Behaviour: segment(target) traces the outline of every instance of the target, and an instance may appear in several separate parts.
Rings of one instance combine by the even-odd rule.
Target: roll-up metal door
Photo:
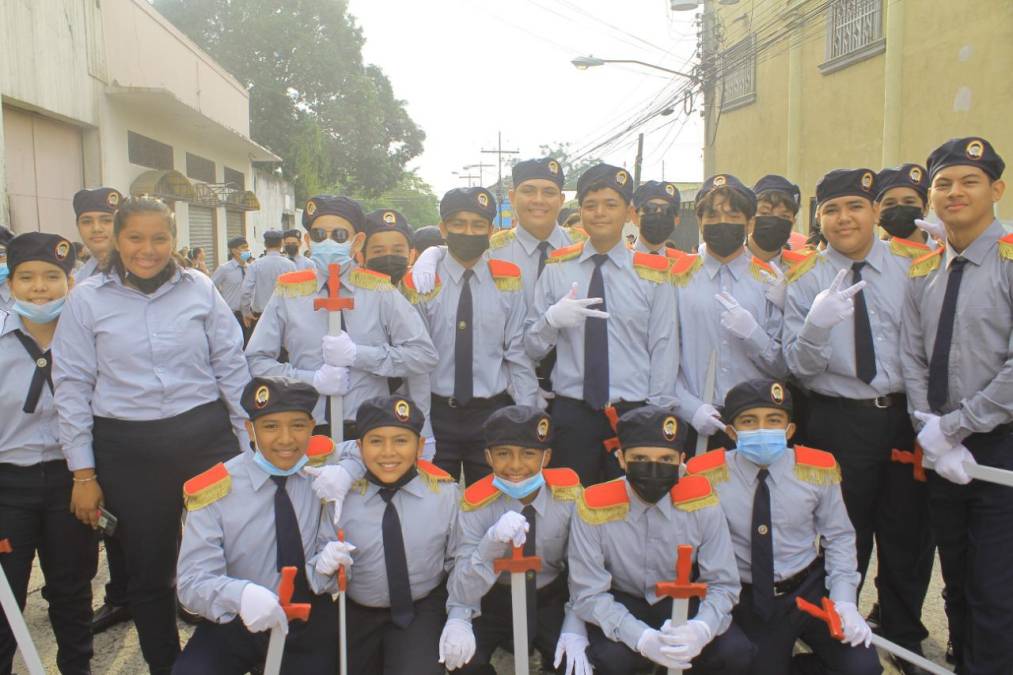
[[[189,245],[191,250],[198,247],[204,249],[206,262],[209,271],[213,271],[217,265],[216,239],[214,229],[214,209],[189,205],[189,231],[190,241]]]
[[[226,226],[227,234],[226,239],[229,240],[238,236],[245,236],[245,216],[244,212],[230,209],[226,211]]]

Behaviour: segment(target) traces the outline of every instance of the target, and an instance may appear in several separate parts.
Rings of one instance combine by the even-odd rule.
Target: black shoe
[[[896,668],[901,671],[904,675],[931,675],[931,672],[919,666],[903,660],[896,656],[892,656],[892,661]]]
[[[107,601],[94,612],[91,624],[91,629],[93,634],[98,634],[118,624],[133,620],[130,609],[125,606],[112,605]]]

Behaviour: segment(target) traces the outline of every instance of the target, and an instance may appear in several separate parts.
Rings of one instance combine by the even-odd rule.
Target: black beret
[[[560,210],[557,216],[557,224],[561,226],[570,218],[573,214],[578,213],[577,209],[567,207]]]
[[[522,405],[512,405],[500,409],[489,416],[483,426],[486,448],[509,445],[545,450],[551,447],[553,432],[550,417],[537,407]]]
[[[1003,160],[996,152],[988,140],[978,137],[967,137],[949,140],[934,150],[928,158],[926,164],[930,182],[938,171],[949,166],[962,165],[968,165],[978,167],[983,171],[993,180],[998,180],[1004,172],[1005,164]]]
[[[293,411],[301,411],[312,417],[314,408],[319,398],[319,394],[311,385],[289,378],[277,376],[268,376],[264,377],[254,377],[245,387],[241,397],[241,404],[251,420],[274,413]]]
[[[681,196],[679,191],[675,184],[670,182],[656,181],[651,181],[643,182],[635,191],[633,197],[633,205],[638,209],[644,204],[653,199],[661,199],[673,205],[678,209],[681,203]]]
[[[106,187],[79,190],[73,197],[73,206],[77,218],[84,212],[97,212],[114,213],[123,200],[123,195],[115,189]]]
[[[310,230],[316,218],[326,215],[333,215],[341,217],[351,223],[357,234],[364,228],[365,216],[363,210],[359,203],[345,196],[321,195],[316,195],[307,200],[302,216],[302,223],[304,228]]]
[[[515,188],[525,181],[536,179],[548,180],[554,183],[562,190],[564,183],[564,173],[558,161],[551,158],[523,160],[512,167],[512,181]]]
[[[671,409],[652,405],[648,405],[628,411],[620,418],[617,425],[617,434],[621,448],[625,450],[640,447],[666,447],[681,451],[685,449],[686,435],[686,425],[680,421]]]
[[[600,189],[605,188],[611,188],[618,192],[627,203],[631,202],[634,188],[632,177],[625,169],[607,164],[601,163],[587,169],[578,179],[577,190],[578,202],[581,202],[587,193],[592,188]]]
[[[263,232],[263,239],[265,244],[272,245],[280,243],[284,236],[282,230],[270,229]]]
[[[413,231],[406,218],[398,211],[391,209],[378,209],[366,215],[364,231],[366,235],[367,239],[374,234],[389,231],[396,231],[402,233],[406,238],[410,246],[412,245],[413,235]]]
[[[730,174],[717,174],[706,179],[696,194],[696,203],[698,203],[712,191],[719,188],[725,187],[742,195],[750,201],[752,205],[753,211],[755,211],[757,201],[756,194],[739,179],[735,176]]]
[[[301,230],[294,228],[290,229],[284,230],[283,237],[286,238],[294,237],[297,238],[302,239],[303,234]]]
[[[880,171],[875,180],[877,194],[876,201],[880,201],[888,190],[899,187],[906,187],[916,190],[923,200],[927,199],[927,195],[929,184],[927,171],[924,167],[913,163],[907,163],[895,168],[886,168]]]
[[[416,404],[407,398],[396,396],[382,396],[369,399],[363,402],[358,409],[356,415],[356,427],[358,435],[361,439],[370,431],[376,428],[391,426],[408,429],[420,436],[425,420],[424,416]]]
[[[445,242],[438,226],[426,226],[418,229],[413,233],[413,244],[416,250],[420,252],[432,246],[443,245]]]
[[[753,191],[758,197],[766,192],[775,191],[783,192],[791,196],[795,202],[796,206],[800,205],[801,193],[799,186],[791,182],[786,178],[782,176],[773,174],[768,174],[759,179],[753,187]]]
[[[237,236],[228,240],[227,244],[227,248],[232,249],[238,248],[244,245],[248,245],[247,239],[243,236]]]
[[[817,204],[820,205],[829,200],[847,196],[854,196],[863,197],[873,202],[877,192],[875,174],[872,170],[864,168],[857,169],[834,169],[821,178],[816,187]]]
[[[11,274],[19,264],[31,261],[41,261],[56,265],[69,275],[73,270],[76,259],[76,250],[70,241],[58,235],[39,232],[28,232],[14,237],[7,245],[7,264]]]
[[[483,187],[470,187],[466,188],[454,188],[447,192],[440,201],[440,217],[445,220],[453,214],[463,211],[474,213],[493,221],[497,213],[497,203],[491,192]]]
[[[773,379],[755,379],[737,384],[726,394],[722,417],[727,423],[732,424],[735,418],[743,412],[753,408],[777,408],[785,411],[791,416],[793,409],[792,399],[790,392],[784,383]]]

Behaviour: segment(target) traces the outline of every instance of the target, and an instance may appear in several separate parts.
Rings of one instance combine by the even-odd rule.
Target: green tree
[[[155,8],[219,62],[251,91],[251,137],[283,157],[285,174],[294,184],[299,202],[326,185],[341,185],[343,191],[376,196],[397,185],[403,176],[405,164],[422,152],[424,134],[410,117],[380,68],[362,63],[363,34],[342,0],[181,0],[154,0]]]
[[[566,142],[558,142],[554,144],[544,144],[539,146],[538,157],[550,157],[558,161],[564,173],[565,179],[564,190],[576,190],[578,178],[588,168],[603,161],[596,157],[575,158],[573,144]],[[520,158],[516,158],[511,161],[511,166],[522,160]],[[505,175],[504,182],[508,184],[509,179]]]
[[[363,207],[366,212],[378,209],[391,208],[400,212],[414,228],[438,224],[440,220],[438,204],[438,200],[430,185],[414,172],[407,172],[395,187],[376,197],[359,197]]]

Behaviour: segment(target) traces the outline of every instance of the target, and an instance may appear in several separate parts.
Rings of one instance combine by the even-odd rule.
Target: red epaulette
[[[416,304],[422,300],[430,300],[438,295],[442,287],[442,283],[439,275],[436,275],[435,282],[433,290],[428,293],[424,294],[419,293],[415,287],[412,272],[410,271],[403,276],[401,283],[401,289],[403,294],[412,304]]]
[[[275,292],[286,297],[300,297],[314,294],[317,289],[317,274],[314,268],[285,273],[279,276],[276,281]]]
[[[580,242],[575,244],[557,249],[549,253],[546,262],[556,263],[576,258],[582,253],[584,246],[584,242]]]
[[[521,268],[515,264],[508,261],[493,258],[488,260],[488,267],[491,274],[498,289],[502,291],[516,291],[521,290],[522,286],[521,281]]]
[[[688,475],[680,479],[670,494],[673,504],[678,510],[690,512],[718,504],[718,498],[710,482],[706,477],[699,475]]]
[[[807,482],[817,484],[824,484],[839,483],[841,479],[840,467],[831,453],[797,444],[794,448],[795,458],[795,474],[798,479]]]
[[[669,269],[672,263],[666,256],[657,255],[640,252],[635,252],[633,258],[633,265],[637,275],[644,279],[657,283],[666,283],[670,280],[669,273]]]
[[[333,454],[336,446],[334,442],[330,437],[322,435],[312,435],[306,453],[308,460],[308,464],[312,466],[320,466],[326,463],[327,458]]]
[[[501,494],[499,490],[493,485],[494,474],[489,474],[466,488],[462,497],[461,507],[462,511],[473,511],[483,508],[499,498]]]
[[[999,239],[998,248],[1001,259],[1013,261],[1013,233],[1012,233]]]
[[[628,512],[629,506],[629,498],[627,493],[625,480],[620,478],[604,483],[597,484],[584,489],[580,498],[577,502],[579,517],[589,524],[601,524],[624,518]]]
[[[546,483],[555,499],[562,501],[574,501],[579,497],[582,490],[578,474],[570,468],[554,468],[552,469],[543,469],[542,473]]]
[[[685,286],[689,282],[693,275],[702,265],[702,258],[697,254],[685,254],[677,258],[671,263],[670,276],[673,284],[680,287]]]
[[[665,256],[671,259],[678,259],[688,254],[687,253],[678,249],[669,247],[665,247]]]
[[[931,252],[932,248],[926,244],[899,237],[892,237],[889,241],[889,246],[891,253],[898,256],[912,259],[920,257],[926,253]]]
[[[773,277],[777,277],[771,265],[755,256],[753,256],[750,265],[750,270],[753,277],[759,281],[763,281],[763,275],[759,272],[764,271]]]
[[[209,469],[186,481],[183,486],[183,493],[185,505],[188,511],[198,510],[207,506],[227,495],[231,488],[231,477],[223,462],[219,462]]]
[[[454,482],[453,477],[447,472],[433,464],[425,460],[419,459],[416,464],[419,477],[433,492],[440,492],[440,483]]]
[[[705,477],[710,481],[713,486],[729,479],[728,469],[726,461],[726,451],[722,448],[710,451],[692,458],[687,463],[687,473],[693,475],[700,475]]]
[[[782,259],[790,265],[793,265],[803,261],[816,252],[812,249],[808,249],[792,250],[786,249],[781,252]]]
[[[928,253],[912,260],[908,273],[910,277],[915,278],[925,276],[940,266],[943,255],[945,251],[945,247],[940,247]]]

